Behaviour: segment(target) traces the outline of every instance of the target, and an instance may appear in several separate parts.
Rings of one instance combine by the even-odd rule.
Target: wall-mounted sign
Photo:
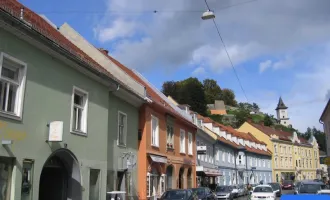
[[[49,127],[49,134],[48,141],[51,142],[61,142],[63,138],[63,121],[52,121],[54,122],[50,122]]]
[[[197,154],[202,155],[202,154],[206,154],[207,148],[206,146],[197,146]]]

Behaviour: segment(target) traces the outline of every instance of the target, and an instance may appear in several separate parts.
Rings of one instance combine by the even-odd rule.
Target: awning
[[[167,162],[167,157],[162,156],[154,155],[149,154],[149,155],[153,162],[164,163],[166,164]]]
[[[222,174],[219,170],[215,169],[207,168],[203,166],[197,166],[196,169],[196,175],[199,176],[204,176],[213,177],[222,176]]]

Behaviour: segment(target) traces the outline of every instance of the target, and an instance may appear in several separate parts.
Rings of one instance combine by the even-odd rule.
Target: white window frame
[[[117,144],[118,146],[122,146],[126,147],[127,139],[127,114],[121,111],[118,111],[118,123],[117,128],[118,126],[117,140]],[[119,142],[119,138],[120,128],[119,130],[120,123],[119,125],[120,119],[120,115],[126,116],[125,117],[123,132],[123,144],[120,144]]]
[[[75,86],[73,86],[71,104],[71,114],[70,125],[70,129],[71,133],[77,134],[80,135],[87,136],[87,131],[88,129],[87,124],[88,114],[88,110],[89,96],[88,92],[82,89]],[[74,129],[72,125],[73,121],[73,117],[74,113],[73,114],[74,106],[74,96],[75,94],[79,94],[79,95],[83,96],[84,106],[83,110],[82,115],[81,131],[77,130]]]
[[[231,157],[229,152],[227,152],[227,159],[229,164],[231,162],[231,158],[229,157]]]
[[[188,132],[188,153],[189,155],[193,155],[193,137],[192,133]]]
[[[1,77],[2,68],[3,62],[3,58],[5,58],[14,62],[23,67],[19,69],[18,80],[19,81],[16,92],[14,113],[2,111],[0,111],[0,115],[8,118],[18,120],[22,120],[23,109],[24,101],[24,95],[26,82],[26,78],[27,64],[24,62],[7,54],[3,52],[0,52],[0,77]],[[5,78],[0,78],[4,81],[12,83],[13,82]]]
[[[159,147],[159,120],[156,116],[152,115],[151,116],[151,145],[155,147]],[[153,120],[156,120],[157,124],[157,127],[155,131],[155,135],[154,136],[153,125]]]
[[[186,141],[185,134],[185,130],[181,129],[180,130],[180,153],[181,153],[185,154],[186,152],[186,146],[185,143],[186,145],[185,139]],[[182,140],[182,134],[184,136]]]
[[[216,149],[216,161],[219,161],[220,159],[220,150],[218,149]]]
[[[167,138],[167,145],[173,145],[172,146],[171,148],[170,146],[170,149],[174,149],[174,126],[170,124],[167,123],[166,130],[167,134],[166,132]],[[168,129],[171,128],[171,131]],[[167,146],[168,150],[169,148],[168,146]]]

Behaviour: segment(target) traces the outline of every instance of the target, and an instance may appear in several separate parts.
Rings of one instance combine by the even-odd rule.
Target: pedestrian
[[[252,193],[252,189],[253,189],[251,185],[248,183],[247,187],[248,193],[248,200],[251,200]]]

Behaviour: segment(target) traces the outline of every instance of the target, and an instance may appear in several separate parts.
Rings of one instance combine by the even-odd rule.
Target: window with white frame
[[[0,109],[1,113],[9,117],[16,117],[21,118],[22,116],[23,105],[24,93],[26,78],[26,71],[27,65],[23,62],[19,60],[4,53],[0,53],[0,69],[1,73],[0,78]]]
[[[250,166],[252,166],[252,158],[251,157],[249,158],[250,162]]]
[[[220,150],[218,149],[216,149],[216,161],[219,161],[220,154]]]
[[[188,132],[188,154],[191,155],[193,154],[193,138],[192,133]]]
[[[174,129],[172,125],[168,124],[167,127],[167,148],[170,149],[174,149]]]
[[[151,118],[151,128],[152,132],[151,141],[152,146],[160,147],[159,146],[159,122],[158,118],[152,115]]]
[[[231,153],[227,152],[227,157],[229,164],[231,160],[230,158],[230,154]]]
[[[235,163],[235,158],[234,154],[231,154],[232,158],[232,163]]]
[[[76,87],[73,87],[72,102],[72,111],[71,116],[72,114],[71,123],[71,131],[77,133],[82,133],[86,134],[87,132],[87,121],[88,97],[88,93],[85,91]]]
[[[263,167],[266,167],[266,162],[263,158]]]
[[[185,153],[186,152],[185,149],[185,131],[181,129],[180,132],[180,153]]]
[[[126,146],[127,129],[127,115],[124,113],[120,111],[118,113],[118,132],[117,145],[121,145]]]
[[[222,161],[225,162],[225,153],[226,152],[222,151]]]

